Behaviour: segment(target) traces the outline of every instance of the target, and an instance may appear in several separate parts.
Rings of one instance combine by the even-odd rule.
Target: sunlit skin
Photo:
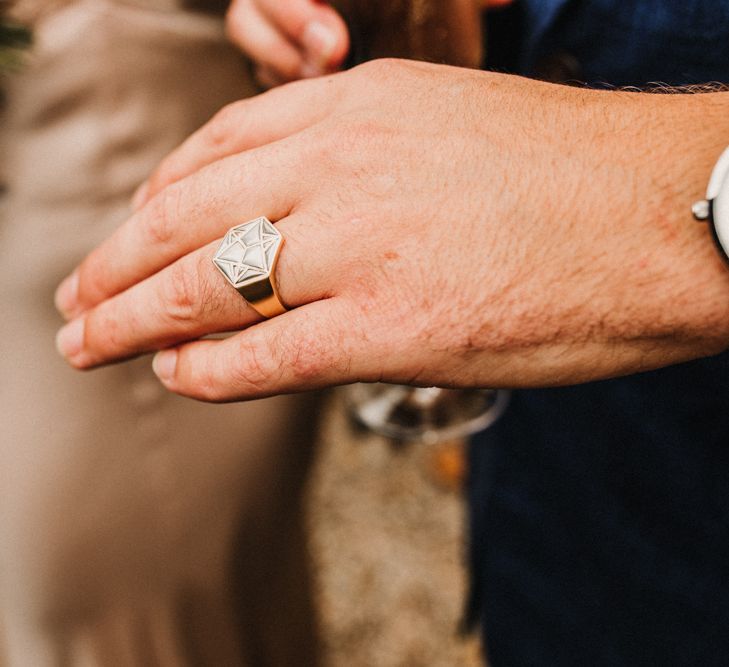
[[[56,301],[72,322],[58,334],[58,347],[74,367],[87,368],[173,346],[155,358],[155,370],[169,390],[205,400],[230,401],[351,382],[381,380],[443,386],[538,386],[573,383],[653,368],[721,351],[729,344],[729,272],[716,251],[706,226],[691,219],[691,203],[702,197],[714,163],[729,139],[729,94],[665,95],[573,89],[505,75],[403,61],[376,61],[344,73],[293,83],[226,108],[164,161],[151,178],[136,212],[110,239],[94,250],[60,289]],[[274,220],[286,239],[276,274],[282,300],[293,310],[264,323],[212,265],[211,257],[228,227],[263,214]],[[196,340],[208,333],[243,330],[224,340]]]

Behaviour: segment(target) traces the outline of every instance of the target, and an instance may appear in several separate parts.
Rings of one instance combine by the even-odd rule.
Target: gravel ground
[[[320,451],[309,494],[309,528],[326,662],[333,667],[420,667],[473,666],[482,665],[477,639],[460,637],[457,631],[467,584],[464,566],[464,506],[457,484],[446,484],[457,472],[461,444],[450,444],[447,449],[417,444],[397,446],[373,434],[358,432],[347,420],[340,391],[330,400],[321,434]]]

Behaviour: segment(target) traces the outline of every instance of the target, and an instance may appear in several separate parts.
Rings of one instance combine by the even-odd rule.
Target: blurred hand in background
[[[347,58],[350,46],[350,38],[346,21],[330,4],[316,0],[290,0],[284,3],[279,0],[233,0],[227,13],[226,26],[228,37],[250,57],[255,66],[256,75],[261,84],[270,87],[301,78],[307,78],[337,71]],[[508,5],[513,0],[450,0],[454,14],[466,22],[479,16],[474,10]],[[461,25],[466,34],[473,33],[472,26]]]
[[[255,64],[257,77],[264,85],[271,86],[301,78],[316,76],[339,69],[346,57],[349,49],[349,39],[347,27],[342,17],[330,5],[314,0],[291,0],[285,3],[278,0],[233,0],[226,17],[226,27],[229,38],[245,52]]]

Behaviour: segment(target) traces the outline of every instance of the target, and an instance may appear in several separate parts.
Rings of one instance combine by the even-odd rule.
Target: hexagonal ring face
[[[213,258],[213,262],[232,286],[239,290],[247,286],[270,280],[283,239],[282,235],[266,217],[261,217],[234,227],[229,230]]]

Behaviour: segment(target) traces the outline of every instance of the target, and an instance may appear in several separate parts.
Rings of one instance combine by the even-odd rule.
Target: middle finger
[[[135,284],[200,246],[219,237],[231,226],[265,213],[273,219],[281,219],[292,211],[300,200],[304,178],[295,169],[298,149],[291,147],[292,139],[218,161],[163,191],[145,207],[115,231],[113,235],[86,257],[73,276],[58,289],[57,304],[66,317],[73,317]]]

